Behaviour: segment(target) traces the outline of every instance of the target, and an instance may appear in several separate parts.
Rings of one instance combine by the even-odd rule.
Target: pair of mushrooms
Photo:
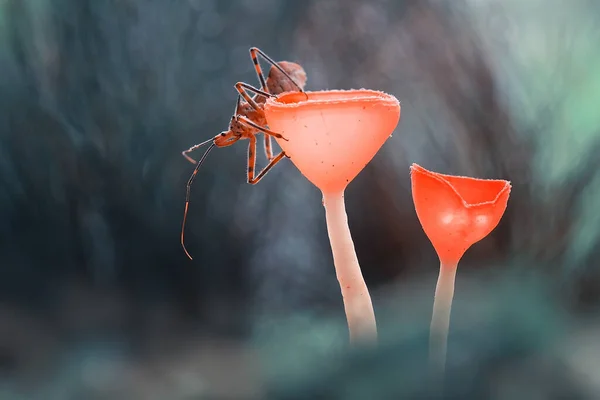
[[[282,134],[287,140],[277,139],[278,143],[301,173],[322,192],[327,226],[337,277],[341,288],[351,343],[377,341],[376,321],[369,292],[362,275],[347,221],[344,199],[344,193],[347,186],[372,159],[395,129],[400,119],[400,104],[394,96],[381,92],[363,89],[362,90],[306,92],[308,100],[304,94],[288,93],[269,99],[264,106],[269,128]],[[420,223],[439,256],[441,267],[436,289],[431,329],[431,358],[442,370],[445,363],[447,337],[456,270],[459,261],[468,248],[488,235],[498,224],[506,208],[511,188],[509,181],[479,179],[435,173],[413,164],[411,168],[412,194],[415,207]]]

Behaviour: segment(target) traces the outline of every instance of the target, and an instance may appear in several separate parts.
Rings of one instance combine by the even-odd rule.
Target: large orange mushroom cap
[[[363,89],[359,90],[340,90],[286,93],[275,98],[268,98],[264,108],[267,121],[270,129],[283,135],[287,140],[277,139],[278,143],[303,175],[323,192],[336,192],[343,191],[371,160],[396,128],[400,118],[400,104],[394,96],[378,91]]]
[[[429,171],[414,163],[411,167],[412,194],[416,212],[423,229],[434,247],[442,264],[451,265],[456,265],[468,248],[485,237],[497,226],[505,211],[511,190],[510,182],[503,180],[478,179],[474,178],[441,174]]]

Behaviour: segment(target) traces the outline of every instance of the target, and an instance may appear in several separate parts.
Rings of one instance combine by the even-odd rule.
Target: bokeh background
[[[426,362],[428,327],[438,266],[436,254],[421,229],[411,203],[409,165],[414,162],[438,172],[511,180],[513,188],[506,215],[493,234],[467,251],[459,269],[450,340],[448,398],[535,399],[600,397],[600,266],[600,111],[600,3],[592,0],[320,0],[120,0],[2,0],[0,8],[0,399],[392,399],[428,397]],[[213,151],[194,182],[186,239],[194,260],[187,260],[179,242],[186,182],[194,167],[182,158],[181,151],[226,129],[235,105],[237,81],[258,85],[247,49],[257,46],[276,60],[301,62],[308,75],[307,90],[365,88],[388,91],[402,102],[402,118],[394,135],[347,190],[348,216],[359,259],[373,297],[382,335],[381,348],[348,351],[342,303],[331,257],[320,193],[285,159],[256,186],[245,184],[246,143]]]

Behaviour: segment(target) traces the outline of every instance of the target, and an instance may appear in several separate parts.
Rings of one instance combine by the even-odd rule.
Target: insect
[[[268,97],[272,97],[285,92],[304,92],[304,87],[307,79],[305,71],[299,64],[285,61],[275,62],[260,49],[253,47],[249,51],[261,88],[258,89],[244,82],[239,82],[234,85],[238,93],[235,111],[231,118],[228,129],[208,140],[193,146],[182,152],[183,156],[196,166],[186,185],[186,194],[184,214],[181,233],[181,244],[187,256],[192,259],[184,244],[184,235],[190,197],[191,186],[200,168],[210,151],[215,147],[227,147],[242,139],[250,140],[248,150],[247,181],[250,184],[256,184],[280,161],[287,156],[283,150],[277,156],[273,156],[272,143],[272,137],[287,140],[282,135],[267,128],[267,123],[264,111],[264,104]],[[261,132],[264,134],[264,148],[268,163],[257,175],[255,172],[257,139],[256,135]],[[207,144],[211,144],[198,162],[190,157],[190,153]],[[261,55],[271,66],[267,79],[265,78],[257,56]],[[252,98],[248,92],[254,93]]]

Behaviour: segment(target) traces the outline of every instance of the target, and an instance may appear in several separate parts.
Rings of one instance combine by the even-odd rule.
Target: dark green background
[[[417,221],[410,193],[409,166],[413,161],[438,172],[511,180],[513,188],[507,211],[496,231],[468,251],[459,269],[451,332],[449,397],[458,398],[576,398],[598,392],[598,356],[596,320],[600,297],[599,234],[600,66],[598,4],[592,1],[368,1],[51,0],[3,0],[0,9],[0,399],[117,399],[263,398],[358,399],[428,398],[429,388],[425,367],[428,326],[438,265],[435,254]],[[187,241],[194,260],[187,260],[178,242],[186,182],[193,168],[179,152],[225,129],[235,105],[237,80],[258,85],[247,50],[257,45],[275,59],[300,62],[307,70],[309,90],[367,87],[392,93],[402,102],[402,117],[395,134],[347,190],[348,214],[358,256],[373,297],[383,336],[380,354],[346,353],[342,302],[334,272],[319,193],[285,160],[256,187],[245,183],[246,144],[214,151],[198,175],[191,198]],[[249,344],[259,349],[247,355]]]

